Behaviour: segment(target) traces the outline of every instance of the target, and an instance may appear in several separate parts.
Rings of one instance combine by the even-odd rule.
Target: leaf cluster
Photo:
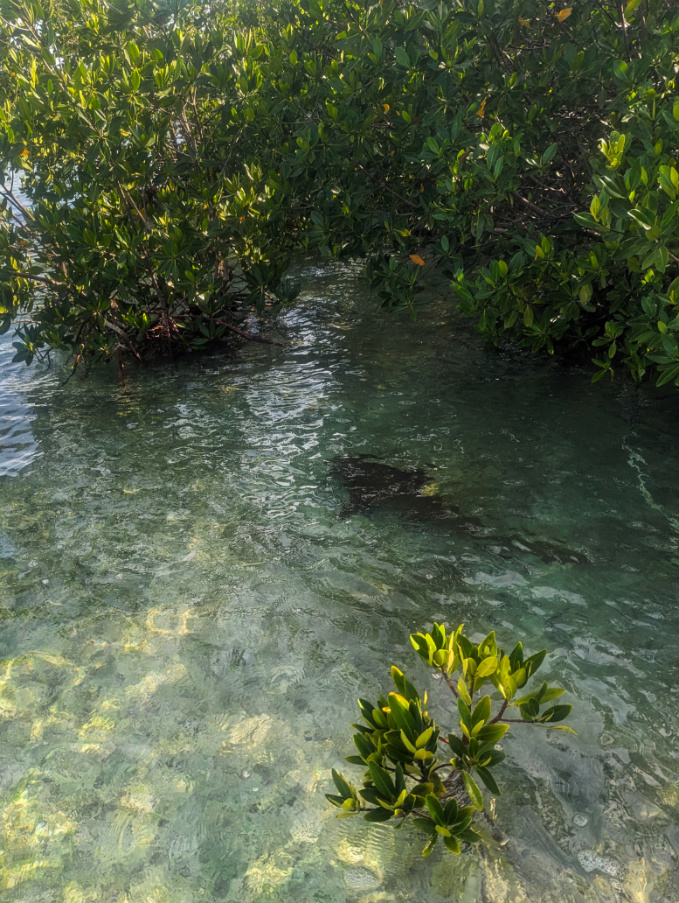
[[[366,260],[369,283],[387,305],[415,314],[424,274],[435,267],[449,279],[462,309],[491,343],[512,341],[536,353],[576,354],[593,360],[597,380],[623,365],[638,381],[652,374],[658,384],[679,382],[679,102],[677,91],[679,16],[672,0],[589,0],[563,7],[534,0],[459,0],[455,3],[339,0],[280,0],[267,6],[244,0],[226,5],[194,0],[176,5],[134,0],[0,0],[0,319],[5,329],[19,313],[18,353],[25,361],[59,346],[84,359],[141,352],[149,345],[197,348],[219,339],[252,312],[264,315],[293,300],[296,290],[284,277],[295,250]],[[12,179],[19,174],[28,204],[23,206]]]
[[[287,212],[276,196],[281,183],[268,154],[254,156],[244,136],[252,119],[249,99],[263,83],[258,60],[265,50],[252,31],[235,24],[232,12],[222,7],[215,16],[203,1],[174,4],[97,0],[4,0],[0,5],[0,317],[4,331],[18,314],[17,359],[29,362],[49,349],[65,348],[77,362],[143,352],[148,347],[196,349],[222,338],[252,309],[262,315],[294,300],[296,288],[285,278],[292,242],[286,238]]]
[[[456,728],[444,735],[427,710],[427,694],[421,695],[401,670],[392,665],[391,676],[397,691],[379,697],[376,704],[359,698],[361,723],[354,724],[357,753],[346,758],[349,763],[365,769],[362,786],[358,789],[333,769],[333,778],[338,792],[326,796],[344,818],[363,813],[367,822],[394,822],[399,829],[409,819],[416,828],[430,835],[423,854],[430,854],[441,836],[448,850],[459,854],[462,842],[477,843],[481,837],[472,825],[473,811],[484,811],[483,793],[477,780],[495,796],[501,795],[493,770],[506,758],[498,744],[515,721],[557,729],[571,730],[555,723],[565,720],[573,707],[569,704],[548,705],[565,691],[545,683],[517,699],[516,692],[524,687],[545,661],[546,649],[525,658],[521,642],[508,654],[497,646],[494,631],[476,645],[463,633],[463,625],[450,632],[445,625],[434,624],[430,632],[410,635],[413,647],[428,666],[438,669],[456,699]],[[506,717],[513,709],[519,717]],[[491,692],[479,695],[485,685]],[[495,711],[491,694],[496,695]]]

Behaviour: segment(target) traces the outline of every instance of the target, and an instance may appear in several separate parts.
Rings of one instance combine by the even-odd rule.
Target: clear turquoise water
[[[120,903],[412,901],[555,901],[674,901],[679,898],[677,590],[679,523],[678,399],[626,384],[590,386],[588,373],[487,352],[441,299],[412,324],[367,303],[354,270],[303,266],[306,295],[277,327],[285,347],[250,345],[169,366],[130,369],[122,386],[113,367],[65,382],[67,369],[17,368],[6,336],[0,348],[0,883],[3,902]],[[398,663],[431,694],[443,722],[449,700],[409,649],[406,636],[437,619],[465,623],[473,635],[496,626],[505,646],[524,634],[529,648],[551,647],[545,675],[570,689],[577,738],[518,726],[509,736],[496,822],[512,838],[504,848],[490,839],[469,854],[420,859],[421,837],[335,818],[324,799],[330,773],[350,751],[356,696],[386,687],[390,663]],[[437,492],[498,535],[563,543],[589,557],[586,564],[549,564],[523,551],[453,533],[440,523],[409,524],[383,510],[341,521],[342,488],[328,478],[326,459],[350,451],[381,454],[393,465],[426,465]]]

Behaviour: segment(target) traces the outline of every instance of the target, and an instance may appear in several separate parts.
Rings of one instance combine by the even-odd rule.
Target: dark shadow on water
[[[456,533],[486,541],[501,558],[510,558],[518,554],[532,555],[547,563],[565,564],[569,563],[586,564],[589,559],[583,554],[567,547],[527,535],[500,535],[476,517],[464,516],[457,506],[430,488],[431,478],[423,468],[414,466],[406,469],[383,463],[379,455],[363,454],[337,455],[330,461],[329,474],[340,481],[350,500],[340,508],[340,518],[345,519],[359,513],[368,514],[375,509],[387,511],[411,523],[433,526],[439,524]]]

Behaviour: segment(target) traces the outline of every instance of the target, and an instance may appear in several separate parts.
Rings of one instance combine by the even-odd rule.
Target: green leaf
[[[483,811],[483,798],[479,787],[469,773],[465,771],[462,775],[465,788],[475,808],[479,811]]]
[[[508,657],[510,666],[512,671],[516,670],[523,662],[523,647],[521,642],[518,642]]]
[[[423,857],[429,856],[433,851],[438,840],[439,836],[434,829],[434,832],[431,836],[422,853]]]
[[[435,650],[431,637],[419,633],[417,634],[411,634],[410,639],[413,646],[420,656],[429,664],[431,664],[432,657]]]
[[[549,688],[542,694],[540,699],[542,705],[547,702],[560,697],[566,692],[563,688],[553,687],[554,688]]]
[[[572,704],[560,704],[552,707],[546,710],[541,716],[539,720],[542,722],[549,722],[554,723],[565,720],[569,716],[572,709]]]
[[[462,624],[456,632],[458,646],[460,651],[460,657],[463,659],[467,659],[471,658],[476,647],[475,647],[461,631]]]
[[[490,656],[490,657],[483,659],[479,664],[476,671],[476,678],[486,678],[493,674],[497,670],[498,664],[498,660],[497,656]]]
[[[481,728],[481,730],[477,733],[476,738],[479,742],[486,743],[497,743],[505,734],[509,729],[509,725],[500,723],[495,724],[489,724]]]
[[[482,750],[479,754],[479,763],[482,767],[486,767],[490,768],[494,767],[502,762],[506,759],[506,752],[492,748]]]
[[[403,697],[390,692],[388,699],[392,717],[398,728],[404,732],[411,742],[415,742],[416,732],[415,721],[410,711],[408,701]]]
[[[372,713],[375,707],[365,699],[359,698],[358,703],[361,714],[365,721],[372,727],[378,727],[374,720]]]
[[[554,157],[558,148],[558,143],[554,141],[545,151],[542,156],[542,160],[543,164],[550,162]]]
[[[414,827],[430,835],[436,834],[436,825],[428,819],[423,817],[412,817],[410,820]]]
[[[434,792],[434,785],[430,782],[423,782],[414,786],[411,790],[411,794],[415,796],[425,798],[429,794]]]
[[[435,757],[433,752],[425,749],[418,749],[414,755],[414,760],[418,762],[427,763],[433,766],[434,762],[433,761]]]
[[[667,383],[676,379],[679,377],[679,364],[675,365],[663,370],[656,383],[656,386],[659,387]]]
[[[486,723],[490,719],[491,713],[491,700],[489,695],[484,695],[474,708],[472,713],[471,720],[472,726],[473,728]]]
[[[360,796],[367,802],[371,804],[376,806],[380,805],[380,801],[381,797],[374,787],[367,786],[362,788],[359,792]]]
[[[395,56],[396,60],[402,67],[406,68],[410,68],[410,60],[407,52],[404,47],[397,46],[394,51]]]
[[[440,825],[445,825],[445,817],[443,808],[437,797],[430,793],[425,799],[425,803],[435,824]]]
[[[644,229],[649,230],[654,226],[654,218],[649,211],[638,208],[634,208],[628,211],[628,216]]]
[[[488,767],[476,766],[475,770],[481,780],[490,791],[497,796],[501,795],[499,787],[495,779]]]
[[[438,668],[444,668],[448,658],[448,655],[445,650],[441,649],[437,649],[434,653],[432,657],[432,663]]]
[[[458,839],[470,843],[477,843],[481,840],[481,836],[477,832],[471,828],[467,828],[462,832],[458,835]]]
[[[469,707],[462,698],[458,698],[457,702],[457,706],[461,724],[468,735],[471,731],[471,713]]]
[[[465,807],[465,809],[461,810],[455,823],[451,825],[451,833],[457,836],[460,834],[470,826],[472,821],[472,815],[474,811],[473,807]],[[462,813],[466,812],[471,813],[466,815]]]
[[[382,768],[375,762],[371,760],[368,764],[372,780],[375,786],[385,799],[391,802],[396,796],[395,786],[388,772]]]
[[[415,687],[401,671],[393,665],[391,669],[392,678],[399,692],[404,698],[410,702],[419,700],[419,694]]]
[[[405,748],[412,754],[414,755],[417,750],[417,747],[410,740],[406,734],[402,729],[399,733],[400,739]]]
[[[365,821],[373,823],[378,822],[385,822],[389,820],[393,817],[393,811],[380,807],[380,808],[368,811],[363,816]]]
[[[457,820],[459,808],[457,801],[453,798],[447,802],[444,811],[444,820],[446,824],[451,824]]]
[[[458,840],[454,837],[444,837],[444,843],[448,850],[454,853],[459,855],[461,851]]]
[[[471,706],[472,701],[470,693],[467,684],[462,675],[458,678],[457,687],[458,693],[467,706]]]
[[[538,717],[539,711],[539,702],[535,696],[531,696],[527,701],[519,706],[519,710],[522,718],[525,721],[531,721]]]
[[[355,796],[355,792],[350,784],[346,780],[343,775],[334,769],[332,769],[331,772],[333,780],[340,794],[344,798],[350,798]]]
[[[447,737],[450,749],[453,754],[459,757],[464,757],[467,751],[464,744],[460,738],[452,734],[448,734]]]
[[[445,646],[446,638],[446,630],[445,626],[434,623],[432,628],[431,635],[437,649],[441,649]],[[435,141],[436,149],[438,145]]]
[[[544,649],[527,658],[524,663],[524,667],[526,671],[527,679],[531,677],[542,666],[548,650]]]
[[[608,196],[621,199],[625,199],[625,196],[615,177],[608,175],[594,175],[594,181],[600,189],[603,189]],[[602,196],[601,202],[602,209],[605,205],[603,194]]]
[[[358,813],[354,810],[350,811],[341,811],[337,813],[337,818],[346,818],[355,817]]]
[[[367,737],[360,733],[353,735],[354,742],[360,754],[364,759],[376,751],[374,746]]]

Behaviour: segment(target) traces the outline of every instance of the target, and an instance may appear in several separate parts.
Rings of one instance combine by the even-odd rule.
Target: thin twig
[[[520,202],[541,216],[548,219],[558,219],[563,218],[564,214],[554,214],[544,210],[522,195],[516,190],[513,194]],[[568,215],[570,216],[570,211]]]
[[[279,341],[270,339],[254,334],[248,333],[224,321],[215,318],[214,322],[219,325],[250,341],[258,342],[275,345],[283,346],[285,344]]]
[[[456,699],[459,698],[459,694],[451,679],[446,670],[442,668],[441,672]]]
[[[622,2],[620,2],[619,7],[621,16],[623,36],[624,40],[627,57],[629,61],[631,58],[630,53],[629,36],[628,38],[627,22],[625,18],[625,8]]]
[[[502,716],[506,710],[509,704],[509,700],[505,698],[503,702],[502,706],[495,718],[493,718],[488,724],[494,724],[501,720]]]
[[[419,204],[401,196],[378,178],[366,170],[361,164],[355,163],[356,167],[366,175],[374,182],[379,185],[385,190],[400,201],[415,209],[419,209]]]
[[[12,191],[8,190],[4,184],[0,183],[0,189],[9,202],[20,210],[24,216],[33,221],[34,219],[33,215],[19,202]]]
[[[141,357],[133,345],[130,339],[124,330],[107,318],[105,318],[104,321],[105,326],[122,337],[138,360],[141,361]]]

